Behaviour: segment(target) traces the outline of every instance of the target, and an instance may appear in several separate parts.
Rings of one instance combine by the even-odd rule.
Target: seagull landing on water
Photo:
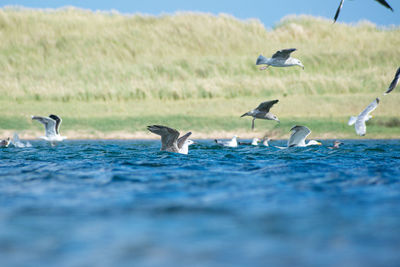
[[[349,121],[348,124],[350,126],[354,124],[355,124],[355,130],[358,135],[363,136],[366,134],[366,126],[365,122],[372,118],[373,117],[369,114],[377,108],[380,101],[379,98],[377,98],[372,102],[356,117],[352,116]]]
[[[161,136],[161,142],[162,144],[161,151],[165,151],[178,153],[183,154],[188,154],[189,146],[195,142],[187,138],[193,133],[189,132],[179,138],[180,133],[176,130],[166,126],[158,125],[147,126],[148,130],[153,133]]]
[[[288,141],[287,146],[288,147],[305,147],[315,145],[322,145],[321,143],[315,140],[311,140],[307,143],[305,143],[305,141],[307,137],[311,132],[312,131],[308,128],[304,126],[295,126],[290,129],[292,133]]]
[[[280,67],[301,66],[304,70],[304,66],[301,62],[301,61],[295,58],[290,57],[291,53],[297,50],[296,48],[291,48],[289,49],[285,49],[277,51],[271,58],[265,58],[265,57],[261,55],[257,58],[256,65],[267,65],[262,67],[261,66],[260,70],[263,70],[268,68],[269,66]]]
[[[231,140],[227,141],[217,140],[216,139],[213,141],[219,145],[227,147],[237,147],[238,145],[237,138],[236,134]]]
[[[11,140],[9,136],[7,139],[0,140],[0,148],[7,148],[9,145]]]
[[[336,22],[340,12],[343,6],[344,0],[341,0],[341,1],[337,10],[334,17],[334,23]],[[389,9],[393,12],[393,10],[391,6],[384,0],[374,0],[376,1],[382,5]]]
[[[59,133],[60,126],[62,122],[62,119],[56,115],[53,115],[53,114],[48,117],[34,116],[32,116],[32,120],[35,120],[39,122],[45,126],[45,136],[40,137],[40,138],[45,140],[51,142],[52,146],[56,142],[62,141],[68,137],[62,136]]]
[[[273,114],[269,112],[272,106],[278,102],[280,101],[278,100],[274,100],[270,101],[267,101],[262,103],[256,108],[248,112],[245,113],[240,117],[249,116],[253,117],[252,124],[252,130],[254,130],[254,123],[255,119],[276,120],[274,121],[280,122],[278,118]]]
[[[398,83],[400,78],[400,66],[397,70],[397,71],[394,78],[389,86],[387,90],[384,94],[385,95],[389,94],[390,92],[394,90]]]

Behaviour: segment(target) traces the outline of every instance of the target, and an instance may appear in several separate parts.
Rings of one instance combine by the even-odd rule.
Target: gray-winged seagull
[[[377,98],[369,104],[357,117],[350,117],[348,124],[350,126],[354,124],[355,124],[355,130],[358,135],[363,136],[366,134],[366,126],[365,122],[369,120],[369,119],[373,117],[369,114],[377,108],[380,101],[379,98]]]
[[[189,132],[179,138],[180,133],[176,130],[166,126],[158,125],[147,126],[148,130],[153,133],[161,136],[161,141],[162,145],[161,147],[161,151],[165,151],[178,153],[183,154],[188,154],[189,149],[189,145],[195,143],[187,138],[193,133]]]
[[[59,116],[51,114],[49,117],[33,116],[32,115],[32,120],[35,120],[39,122],[45,126],[45,136],[40,137],[40,138],[50,142],[53,146],[55,141],[56,142],[62,141],[68,137],[62,136],[60,135],[59,131],[62,120]]]
[[[258,144],[260,141],[260,139],[258,138],[254,138],[253,137],[252,142],[239,142],[238,141],[239,145],[247,145],[258,146]]]
[[[253,117],[252,124],[252,129],[254,129],[254,123],[255,119],[276,120],[274,121],[280,122],[278,118],[273,114],[269,112],[269,111],[273,105],[279,102],[279,100],[274,100],[270,101],[267,101],[262,103],[256,108],[248,112],[245,113],[240,117],[249,116]]]
[[[321,143],[315,140],[311,140],[307,143],[305,143],[305,141],[307,137],[311,132],[312,131],[308,128],[304,126],[295,126],[290,129],[292,133],[288,141],[287,146],[288,147],[304,147],[314,145],[321,145]]]
[[[392,90],[394,90],[398,83],[400,78],[400,67],[399,67],[396,72],[395,76],[388,88],[387,91],[383,94],[385,95],[389,94]]]
[[[9,146],[11,140],[9,136],[8,138],[1,140],[0,141],[0,146],[1,148],[5,148]]]
[[[271,58],[265,58],[265,57],[261,55],[257,58],[256,65],[267,65],[262,67],[261,66],[260,70],[264,70],[270,66],[279,67],[288,67],[297,65],[303,68],[304,70],[304,66],[299,59],[294,58],[290,57],[291,53],[297,50],[296,48],[291,48],[289,49],[285,49],[277,51]]]
[[[214,141],[218,144],[222,146],[229,147],[237,147],[238,145],[237,138],[236,134],[232,139],[227,141],[219,140],[215,139]]]

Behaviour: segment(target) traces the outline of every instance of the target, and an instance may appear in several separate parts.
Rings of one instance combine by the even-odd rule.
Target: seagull
[[[0,148],[7,148],[9,146],[10,142],[10,137],[9,137],[6,139],[0,140]]]
[[[259,119],[274,120],[278,122],[280,122],[278,118],[273,114],[269,112],[272,106],[278,102],[280,101],[278,100],[273,100],[271,101],[267,101],[260,104],[257,108],[243,114],[241,117],[248,116],[249,116],[253,117],[252,124],[252,130],[254,130],[254,123],[255,119]]]
[[[287,146],[288,147],[304,147],[314,145],[322,145],[321,143],[315,140],[310,140],[306,145],[305,140],[310,133],[312,133],[310,129],[304,126],[295,126],[290,129],[292,133],[288,141]]]
[[[343,5],[344,1],[345,0],[341,0],[341,1],[337,10],[334,17],[334,23],[335,23],[338,17]],[[384,0],[374,0],[376,1],[382,5],[389,9],[393,12],[393,10],[391,6]]]
[[[258,144],[260,141],[260,139],[258,138],[253,138],[251,143],[247,142],[239,142],[239,145],[247,145],[258,146]]]
[[[45,140],[51,142],[52,145],[54,145],[54,142],[62,141],[68,137],[62,136],[59,133],[60,126],[62,122],[62,119],[56,115],[51,114],[49,117],[33,116],[32,115],[32,120],[36,120],[41,123],[45,126],[45,136],[40,137],[40,138]]]
[[[400,66],[397,70],[397,71],[394,78],[389,86],[387,90],[384,94],[385,95],[389,94],[392,90],[394,90],[398,83],[400,78]]]
[[[227,141],[215,140],[217,139],[213,140],[218,144],[226,147],[237,147],[238,145],[237,138],[236,134],[231,140]]]
[[[24,143],[20,141],[18,133],[14,133],[13,138],[11,143],[12,143],[14,147],[21,148],[28,147],[32,147],[32,145],[28,142]]]
[[[344,144],[343,143],[339,141],[335,141],[332,147],[327,147],[330,149],[338,149],[340,145]]]
[[[151,126],[147,126],[148,130],[153,133],[161,136],[161,142],[162,144],[161,151],[165,151],[178,153],[183,154],[188,154],[189,146],[195,142],[187,138],[193,133],[189,132],[179,138],[180,133],[176,130],[166,126],[158,125],[153,125]]]
[[[379,98],[377,98],[372,102],[356,117],[352,116],[349,121],[348,124],[350,126],[354,124],[355,124],[355,130],[358,135],[363,136],[366,134],[366,126],[365,122],[369,120],[369,119],[373,117],[369,114],[376,109],[380,101]]]
[[[261,55],[257,58],[256,65],[267,65],[260,68],[260,70],[262,70],[266,69],[270,66],[281,67],[288,67],[297,65],[303,68],[304,70],[304,66],[301,62],[301,61],[295,58],[290,57],[291,53],[297,50],[296,48],[289,48],[291,49],[286,49],[280,50],[273,54],[272,58],[265,58],[265,57]]]

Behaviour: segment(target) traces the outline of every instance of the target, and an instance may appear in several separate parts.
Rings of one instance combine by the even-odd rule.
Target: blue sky
[[[141,13],[158,15],[164,13],[173,13],[177,11],[196,11],[207,12],[216,14],[221,13],[227,13],[242,19],[253,18],[257,18],[263,22],[265,26],[270,28],[283,17],[290,14],[310,14],[329,18],[333,18],[335,12],[340,0],[251,0],[243,1],[221,0],[153,0],[129,1],[115,0],[111,1],[99,0],[76,1],[56,0],[42,0],[38,1],[26,0],[6,1],[0,0],[0,6],[15,5],[36,8],[56,8],[66,6],[73,6],[95,10],[117,10],[122,13]],[[356,22],[363,19],[368,20],[379,25],[400,25],[400,0],[387,0],[395,12],[390,11],[373,0],[355,0],[353,1],[345,1],[341,14],[338,21],[345,22]]]

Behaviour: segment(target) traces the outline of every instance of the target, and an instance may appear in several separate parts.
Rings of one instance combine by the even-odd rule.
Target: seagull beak
[[[322,143],[321,142],[317,142],[317,145],[322,145]]]
[[[303,64],[302,66],[301,66],[303,70],[305,69]]]

